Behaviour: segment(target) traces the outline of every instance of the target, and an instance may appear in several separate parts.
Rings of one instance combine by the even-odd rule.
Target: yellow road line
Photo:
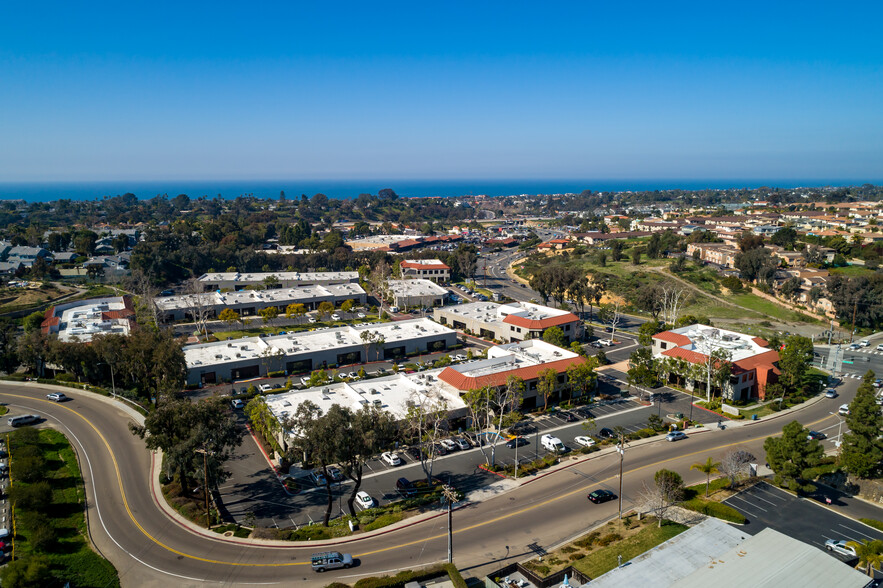
[[[157,545],[176,555],[201,562],[244,567],[282,567],[302,565],[309,565],[309,562],[257,563],[232,562],[205,558],[179,551],[161,542],[144,529],[134,516],[130,508],[115,455],[106,438],[90,420],[72,408],[42,399],[3,392],[0,393],[14,397],[45,402],[67,410],[83,419],[96,433],[105,445],[112,459],[124,505],[131,520],[144,535]],[[466,527],[454,531],[455,535],[507,519],[550,504],[586,490],[591,485],[581,487],[516,511]],[[650,467],[656,467],[669,462],[699,454],[718,450],[773,436],[768,435],[754,438],[749,441],[740,441],[677,456],[628,470],[624,473],[631,474]],[[437,535],[355,555],[354,557],[362,557],[398,549],[446,537],[447,533]],[[831,417],[827,416],[812,422],[805,426],[812,426]],[[619,476],[612,476],[591,484],[596,485],[616,478]]]

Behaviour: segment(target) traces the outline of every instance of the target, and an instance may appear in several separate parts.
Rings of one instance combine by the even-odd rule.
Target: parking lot
[[[836,512],[837,507],[846,507],[845,498],[837,493],[824,494],[822,491],[809,498],[798,498],[765,482],[761,482],[723,502],[747,516],[748,523],[742,527],[748,533],[755,534],[768,527],[816,547],[843,561],[854,563],[850,558],[831,552],[825,551],[825,541],[830,539],[853,541],[863,541],[883,538],[883,533]],[[826,496],[832,499],[831,508],[821,506]],[[813,500],[820,504],[812,504]]]
[[[219,489],[224,511],[237,522],[244,522],[253,515],[257,525],[272,527],[301,526],[322,519],[327,501],[324,487],[309,487],[293,496],[289,495],[275,476],[266,457],[251,436],[247,435],[228,466],[233,474]],[[621,426],[627,433],[645,427],[651,408],[627,398],[596,403],[579,411],[579,416],[566,417],[553,413],[531,419],[529,431],[524,434],[527,444],[517,449],[517,461],[522,464],[542,457],[547,453],[540,444],[540,437],[546,433],[553,433],[570,449],[578,448],[573,439],[581,435],[597,435],[600,429]],[[402,476],[413,481],[425,476],[416,453],[403,447],[396,452],[402,463],[394,467],[375,457],[365,464],[361,489],[367,492],[380,506],[401,498],[395,487],[396,480]],[[468,492],[499,481],[500,477],[479,468],[486,460],[477,446],[467,450],[457,450],[435,458],[432,475],[455,485],[461,492]],[[347,480],[334,484],[333,518],[347,512],[346,501],[352,491],[353,482]],[[516,449],[506,447],[506,440],[502,439],[497,443],[495,460],[498,465],[513,465],[516,460]],[[588,430],[584,425],[589,417],[595,420],[595,427]],[[490,448],[486,446],[485,450],[490,457]],[[304,485],[310,484],[305,477]]]

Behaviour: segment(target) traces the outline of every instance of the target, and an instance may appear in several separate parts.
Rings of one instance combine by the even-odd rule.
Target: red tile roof
[[[566,313],[561,315],[537,320],[530,319],[512,314],[507,315],[502,322],[525,328],[532,330],[544,329],[553,326],[568,324],[580,320],[573,313]]]
[[[404,268],[419,269],[445,269],[450,270],[450,267],[443,263],[425,263],[406,261],[402,261],[399,266]]]
[[[691,350],[685,349],[681,347],[676,347],[663,351],[661,354],[666,356],[680,358],[695,364],[701,364],[705,363],[707,356],[701,353]]]
[[[512,370],[508,370],[481,376],[468,376],[451,367],[447,367],[438,375],[439,379],[462,391],[477,389],[486,386],[499,386],[506,385],[507,379],[510,375],[516,376],[525,381],[536,379],[541,371],[548,369],[552,369],[559,373],[565,372],[570,365],[578,365],[586,361],[584,357],[574,357],[565,359]]]
[[[758,345],[764,347],[768,347],[769,345],[768,341],[762,338],[758,337],[753,337],[752,340],[754,342]]]
[[[654,335],[653,336],[654,339],[658,339],[664,341],[673,343],[679,346],[691,344],[691,340],[687,336],[669,331],[665,331]]]

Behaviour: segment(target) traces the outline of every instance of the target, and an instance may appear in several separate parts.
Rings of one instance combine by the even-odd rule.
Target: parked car
[[[839,395],[838,394],[836,390],[832,388],[828,388],[826,391],[825,396],[828,398],[835,398]]]
[[[311,478],[315,485],[322,486],[326,485],[327,480],[322,472],[316,471],[311,472]]]
[[[605,427],[605,428],[600,429],[598,436],[603,439],[612,439],[616,438],[616,434],[610,429]]]
[[[309,317],[308,320],[309,323],[313,324],[317,323],[317,319],[312,317]]]
[[[366,318],[366,314],[362,312],[360,312],[356,314],[359,319],[364,319]]]
[[[54,392],[56,393],[51,393],[46,395],[47,399],[57,402],[61,402],[65,401],[69,399],[64,393],[58,392]]]
[[[588,436],[578,436],[574,438],[574,442],[584,447],[590,447],[596,444],[595,440]]]
[[[376,506],[376,502],[374,500],[367,492],[363,491],[359,491],[356,495],[355,500],[355,505],[361,510],[372,508]]]
[[[401,458],[394,452],[385,452],[381,454],[381,460],[391,466],[396,466],[401,465]]]
[[[846,540],[838,540],[830,539],[825,542],[825,547],[828,551],[832,551],[847,556],[856,557],[857,555],[854,547],[848,545]]]
[[[618,498],[615,494],[607,490],[602,489],[591,492],[587,497],[592,503],[598,504],[606,502]]]
[[[615,345],[614,341],[610,339],[601,339],[597,342],[606,347],[613,346]]]
[[[684,432],[680,431],[672,431],[666,435],[666,441],[672,442],[687,438],[687,436]]]
[[[444,448],[446,451],[451,452],[456,451],[460,449],[460,446],[456,442],[451,439],[444,439],[439,442]]]
[[[827,438],[827,436],[823,433],[816,431],[809,431],[808,436],[807,435],[808,440],[823,440]]]
[[[601,349],[605,346],[603,345],[602,345],[600,341],[592,341],[590,345],[592,348]]]
[[[838,411],[839,415],[844,416],[848,416],[850,412],[849,409],[849,404],[844,404],[840,406]]]
[[[351,379],[359,379],[359,376],[357,372],[353,371],[348,374],[348,377]]]
[[[578,416],[585,419],[592,418],[593,414],[590,408],[586,406],[582,406],[577,408],[573,410]]]
[[[233,409],[240,409],[244,408],[245,404],[243,400],[239,399],[232,399],[231,404]]]
[[[434,454],[437,456],[442,456],[447,455],[448,451],[445,447],[445,446],[440,443],[436,443],[432,445],[432,446],[434,450]]]
[[[396,488],[398,492],[407,497],[412,496],[416,493],[416,489],[414,485],[406,478],[399,478],[396,483]]]
[[[327,468],[328,475],[331,477],[332,481],[341,481],[343,478],[343,474],[341,470],[336,467],[332,466]]]
[[[566,410],[560,410],[555,414],[560,418],[566,422],[576,422],[580,419],[576,415]]]
[[[507,442],[506,445],[507,448],[513,449],[517,447],[521,447],[529,444],[529,441],[524,437],[515,437]]]
[[[273,389],[275,387],[270,384],[263,384],[259,385],[259,390],[262,392],[267,392]]]
[[[457,437],[452,439],[454,443],[456,443],[460,450],[467,450],[471,448],[471,444],[464,438]]]

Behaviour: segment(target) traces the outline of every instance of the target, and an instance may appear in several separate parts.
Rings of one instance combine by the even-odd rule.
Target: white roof
[[[426,266],[427,268],[443,266],[447,267],[445,263],[438,259],[410,259],[408,260],[404,260],[408,263]]]
[[[129,319],[106,319],[101,316],[105,312],[125,310],[126,306],[122,297],[85,300],[79,303],[56,307],[54,315],[59,317],[58,334],[59,340],[67,342],[71,341],[88,342],[96,335],[112,334],[129,335],[130,325]]]
[[[388,280],[387,284],[390,291],[397,296],[411,296],[415,297],[422,296],[443,296],[447,294],[447,290],[431,281],[426,279]]]
[[[687,345],[681,345],[682,348],[700,353],[707,356],[715,349],[726,349],[731,355],[730,361],[735,362],[764,353],[771,351],[770,347],[763,347],[754,340],[755,336],[699,324],[695,324],[671,330],[670,332],[686,336],[690,339],[691,343]]]
[[[517,316],[532,320],[540,320],[569,314],[569,311],[549,307],[527,302],[515,302],[504,304],[500,304],[489,302],[473,302],[444,308],[443,312],[487,323],[501,322],[509,315]]]
[[[266,396],[267,405],[280,422],[294,415],[299,405],[308,399],[325,412],[334,404],[357,410],[364,406],[372,405],[390,413],[398,420],[406,419],[410,403],[419,404],[437,395],[446,405],[449,411],[461,411],[466,408],[458,393],[440,382],[437,378],[440,368],[418,373],[394,375],[349,383],[336,383],[300,391],[294,390]]]
[[[487,359],[481,359],[466,363],[451,366],[455,371],[470,377],[476,377],[489,375],[504,371],[508,371],[561,360],[577,357],[577,354],[567,350],[538,339],[534,339],[489,347]]]
[[[247,283],[262,283],[268,276],[274,276],[280,281],[307,281],[311,282],[328,281],[338,281],[343,280],[354,281],[358,280],[358,272],[255,272],[251,273],[229,272],[212,272],[200,276],[199,281],[204,282],[210,282],[231,281]]]
[[[196,295],[192,294],[188,294],[156,298],[156,304],[162,310],[184,309],[192,307],[192,302],[195,296],[201,298],[203,306],[238,306],[250,303],[261,303],[271,305],[280,305],[308,301],[318,298],[353,296],[357,297],[366,293],[358,284],[352,283],[332,285],[319,285],[296,288],[285,288],[262,290],[244,290],[233,292],[207,292]]]
[[[188,368],[199,366],[217,365],[235,361],[258,359],[272,355],[282,354],[289,357],[299,355],[340,348],[349,348],[364,345],[360,334],[365,331],[381,333],[386,344],[435,335],[448,335],[456,332],[427,318],[419,318],[411,320],[340,327],[331,329],[308,331],[265,337],[249,337],[228,341],[222,341],[184,346],[183,350]]]

